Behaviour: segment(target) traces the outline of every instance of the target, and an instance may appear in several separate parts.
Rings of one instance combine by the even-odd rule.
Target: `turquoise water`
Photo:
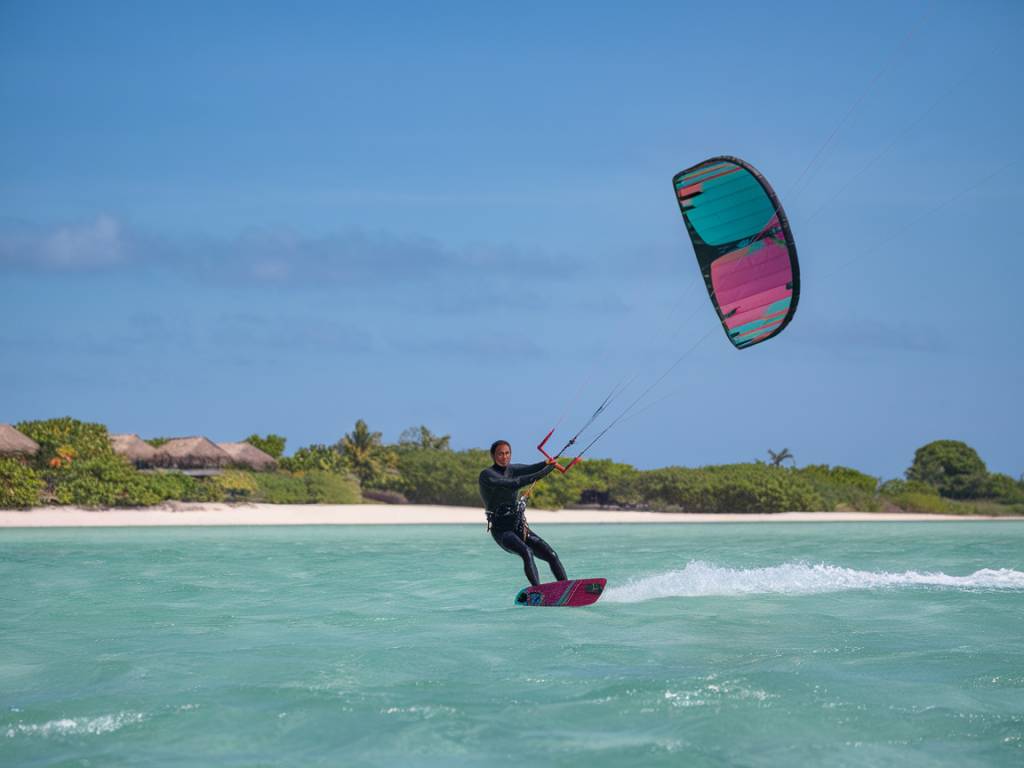
[[[511,603],[524,578],[516,558],[501,552],[477,526],[18,530],[0,531],[0,766],[282,766],[805,766],[1018,766],[1024,764],[1024,524],[1013,522],[914,523],[547,526],[539,530],[558,550],[571,576],[607,576],[610,588],[598,604],[582,609],[521,608]]]

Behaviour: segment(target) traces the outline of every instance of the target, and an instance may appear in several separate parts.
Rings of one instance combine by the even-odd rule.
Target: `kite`
[[[735,157],[718,156],[682,171],[673,178],[676,195],[709,295],[729,340],[739,349],[750,347],[777,335],[789,324],[797,308],[800,284],[796,248],[787,218],[775,193],[763,176],[749,164]]]

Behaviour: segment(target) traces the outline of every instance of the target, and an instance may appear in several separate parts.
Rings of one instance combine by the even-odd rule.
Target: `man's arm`
[[[526,486],[542,478],[551,472],[554,468],[553,464],[549,465],[545,462],[541,462],[535,465],[530,465],[526,468],[537,467],[537,471],[512,477],[506,477],[489,468],[480,474],[480,484],[493,488],[501,488],[518,489]]]
[[[519,477],[526,474],[531,474],[541,471],[547,464],[546,460],[537,463],[528,465],[514,464],[509,466],[513,477]]]

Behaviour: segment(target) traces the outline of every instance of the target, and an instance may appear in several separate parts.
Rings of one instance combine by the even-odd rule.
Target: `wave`
[[[983,569],[966,576],[954,576],[939,572],[906,571],[901,573],[865,571],[824,564],[793,563],[761,568],[741,569],[719,566],[700,561],[692,561],[683,568],[631,580],[621,586],[609,588],[604,595],[604,602],[637,602],[668,597],[735,596],[758,594],[802,595],[853,590],[892,589],[911,587],[965,590],[1024,590],[1024,572],[1008,569]]]
[[[122,712],[117,714],[88,718],[64,718],[37,724],[18,723],[7,727],[5,736],[12,738],[21,735],[36,735],[46,737],[58,736],[62,737],[78,735],[99,735],[116,731],[128,725],[142,722],[145,718],[143,714],[134,712]]]

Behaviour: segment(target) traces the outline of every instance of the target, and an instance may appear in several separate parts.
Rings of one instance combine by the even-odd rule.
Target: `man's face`
[[[500,467],[504,468],[511,462],[511,450],[510,446],[506,444],[502,444],[497,447],[495,451],[494,458],[495,463]]]

